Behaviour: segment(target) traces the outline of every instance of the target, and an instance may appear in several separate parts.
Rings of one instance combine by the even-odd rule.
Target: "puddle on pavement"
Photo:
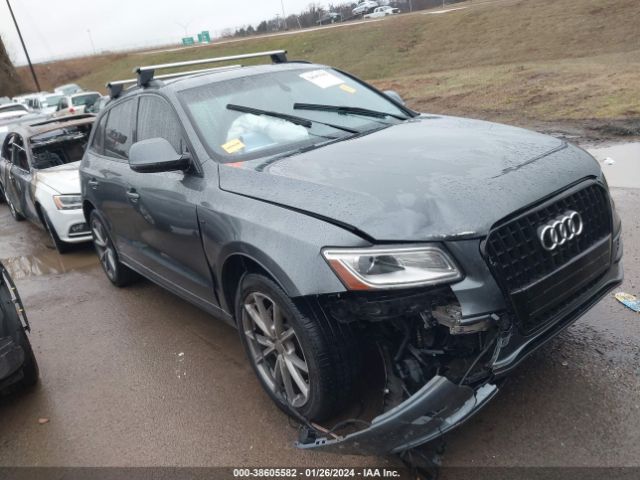
[[[618,144],[600,147],[586,148],[600,163],[608,183],[611,187],[630,188],[640,188],[640,142],[634,142],[630,143]],[[608,159],[614,160],[612,164]]]
[[[16,280],[36,276],[52,275],[90,268],[98,264],[97,258],[93,249],[87,249],[87,251],[80,251],[67,254],[63,256],[59,254],[55,250],[43,251],[37,254],[19,256],[1,259],[3,263],[15,281]]]

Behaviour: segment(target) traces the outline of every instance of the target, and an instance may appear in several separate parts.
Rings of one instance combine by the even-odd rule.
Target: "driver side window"
[[[21,169],[25,171],[29,171],[30,170],[27,158],[26,150],[25,150],[23,141],[20,136],[16,135],[13,140],[12,145],[12,161],[14,165]]]
[[[157,96],[151,95],[145,95],[140,97],[137,121],[137,141],[153,138],[164,138],[173,146],[176,151],[181,154],[186,153],[187,149],[182,133],[182,129],[174,111],[168,103],[163,99]]]

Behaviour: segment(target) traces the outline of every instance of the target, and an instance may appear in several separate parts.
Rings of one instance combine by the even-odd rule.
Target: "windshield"
[[[45,97],[43,104],[43,107],[50,107],[57,106],[57,105],[62,97],[63,99],[63,95],[53,95]]]
[[[196,127],[203,142],[225,161],[235,161],[240,157],[251,158],[279,153],[359,133],[397,123],[408,114],[368,87],[334,70],[326,69],[302,69],[248,76],[206,85],[181,92],[180,96]],[[391,116],[380,115],[374,118],[370,115],[356,114],[349,111],[328,111],[295,109],[295,104],[308,104],[353,107],[387,113]],[[279,114],[292,117],[302,117],[312,122],[299,122],[275,117]],[[238,107],[246,107],[264,112],[261,114],[241,111]]]
[[[101,96],[98,94],[86,94],[84,95],[80,95],[72,97],[72,103],[74,106],[91,105]]]

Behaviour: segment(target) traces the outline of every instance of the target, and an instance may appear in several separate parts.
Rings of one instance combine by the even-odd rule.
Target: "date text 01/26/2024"
[[[313,479],[320,478],[400,478],[401,474],[399,470],[383,468],[239,468],[233,470],[233,477],[241,479],[248,478],[309,478]]]

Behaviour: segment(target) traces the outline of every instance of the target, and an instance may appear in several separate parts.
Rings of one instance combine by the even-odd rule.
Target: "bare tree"
[[[7,96],[11,97],[23,92],[24,92],[25,88],[10,59],[2,39],[0,37],[0,96]]]

